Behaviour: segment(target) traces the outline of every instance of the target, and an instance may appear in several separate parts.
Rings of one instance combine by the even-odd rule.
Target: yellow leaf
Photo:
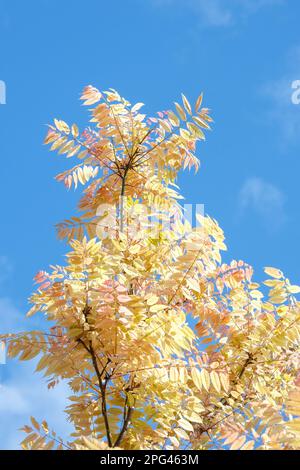
[[[31,416],[30,419],[32,424],[36,430],[40,431],[40,427],[39,423],[35,420],[35,418]]]
[[[196,292],[200,293],[201,292],[200,285],[199,281],[198,281],[195,279],[189,279],[187,283],[189,288],[190,288]]]
[[[179,438],[186,440],[189,440],[189,434],[188,436],[187,432],[180,428],[175,428],[175,432]]]
[[[292,285],[288,286],[287,290],[291,293],[294,294],[300,293],[300,287],[296,285]]]
[[[192,110],[189,102],[185,96],[186,95],[182,94],[182,98],[184,106],[186,110],[190,115],[192,114]]]
[[[219,393],[221,392],[221,385],[218,373],[217,372],[213,370],[212,372],[211,370],[210,376],[211,382],[216,391]]]
[[[210,385],[210,376],[207,370],[206,369],[202,369],[200,375],[201,373],[201,378],[203,386],[204,387],[206,391],[209,391]]]
[[[229,391],[230,386],[228,374],[226,373],[221,372],[219,375],[220,380],[224,390],[227,392]]]
[[[240,436],[239,438],[234,441],[230,448],[230,450],[237,450],[241,448],[245,442],[246,441],[246,437],[244,436]]]
[[[211,129],[209,125],[203,120],[201,119],[197,116],[193,116],[193,119],[195,123],[199,126],[209,130]]]
[[[178,371],[176,367],[174,366],[173,365],[170,369],[169,375],[170,377],[170,381],[173,382],[177,382],[178,380]]]
[[[189,420],[190,421],[201,424],[203,421],[200,416],[196,413],[195,412],[191,412],[187,414],[187,416]],[[203,410],[204,412],[204,407]]]
[[[143,105],[144,107],[144,103],[143,103],[139,102],[141,103],[137,103],[132,107],[132,111],[133,113],[138,111]]]
[[[182,418],[178,421],[178,425],[182,428],[187,431],[193,432],[194,430],[194,429],[191,423],[185,419],[183,418]]]
[[[75,124],[73,124],[71,128],[71,130],[73,137],[77,138],[79,134],[79,130],[77,125]]]
[[[196,367],[192,367],[191,372],[192,379],[196,387],[200,390],[202,390],[202,377],[200,372]]]
[[[67,142],[67,138],[68,137],[64,136],[62,137],[61,137],[55,141],[54,142],[51,147],[50,150],[52,151],[57,149]]]
[[[175,101],[175,106],[178,113],[181,119],[185,121],[186,119],[186,115],[183,108],[177,103]]]
[[[170,111],[169,110],[168,116],[170,121],[173,126],[178,127],[180,125],[180,121],[174,112]]]
[[[179,367],[179,379],[180,383],[185,384],[187,382],[188,376],[187,372],[185,367]]]
[[[283,276],[283,272],[278,269],[271,267],[265,267],[264,269],[265,273],[271,276],[272,277],[277,279],[281,279]]]
[[[55,124],[58,130],[67,134],[71,133],[70,132],[70,129],[67,123],[61,120],[54,119]]]
[[[163,310],[168,308],[168,306],[167,305],[157,304],[150,307],[150,312],[152,313],[156,313]]]
[[[159,297],[155,295],[151,295],[148,299],[147,297],[147,305],[152,306],[156,304],[157,304],[157,303],[159,299]]]
[[[226,446],[230,444],[236,440],[238,438],[239,434],[238,432],[235,432],[231,433],[228,437],[228,434],[226,440],[224,442],[224,446]]]
[[[196,112],[198,112],[201,106],[203,99],[203,93],[201,93],[197,99],[195,106]]]

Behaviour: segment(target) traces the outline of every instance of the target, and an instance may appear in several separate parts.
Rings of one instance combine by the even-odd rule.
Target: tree
[[[179,170],[199,166],[195,153],[196,141],[202,140],[211,120],[208,109],[202,107],[202,94],[193,108],[183,94],[181,104],[175,103],[175,111],[158,112],[158,117],[148,118],[140,112],[141,103],[132,106],[113,89],[102,93],[88,85],[82,95],[83,104],[91,107],[91,125],[81,133],[74,123],[70,128],[63,120],[55,120],[44,141],[60,154],[78,159],[78,164],[56,177],[68,187],[86,185],[79,206],[81,214],[58,225],[59,237],[67,238],[71,247],[66,266],[51,266],[51,272],[39,272],[35,279],[39,286],[31,298],[32,307],[28,316],[41,312],[52,325],[47,332],[37,331],[1,336],[7,343],[9,356],[27,360],[39,356],[38,368],[48,379],[48,387],[53,387],[61,380],[68,381],[72,393],[66,412],[75,429],[67,444],[50,431],[46,422],[39,424],[31,417],[31,425],[23,427],[27,435],[22,444],[24,449],[45,449],[56,448],[89,449],[121,448],[126,449],[294,449],[300,447],[300,409],[299,372],[300,308],[295,296],[300,288],[291,284],[277,268],[266,268],[268,293],[252,280],[252,267],[241,261],[222,264],[220,251],[226,249],[223,234],[216,221],[206,216],[198,216],[199,226],[195,227],[186,220],[175,181]]]

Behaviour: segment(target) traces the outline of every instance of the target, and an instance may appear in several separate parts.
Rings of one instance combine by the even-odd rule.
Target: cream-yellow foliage
[[[82,132],[75,126],[56,119],[50,127],[45,141],[58,153],[77,161],[72,167],[56,177],[69,188],[86,185],[79,206],[82,216],[72,217],[58,225],[59,236],[68,239],[71,248],[65,266],[53,266],[50,272],[41,272],[35,277],[39,287],[31,299],[32,307],[29,314],[43,313],[54,325],[47,332],[37,331],[6,336],[9,356],[25,360],[38,356],[37,370],[42,371],[48,379],[48,387],[54,387],[61,379],[68,382],[72,393],[65,411],[75,428],[68,442],[63,442],[44,422],[39,425],[33,417],[24,430],[27,435],[22,444],[24,449],[48,449],[55,448],[88,449],[120,448],[125,449],[299,449],[299,377],[300,308],[295,296],[299,289],[288,281],[279,269],[267,268],[269,296],[265,297],[266,288],[252,281],[252,268],[240,261],[222,265],[220,252],[225,249],[223,233],[216,221],[208,217],[198,217],[199,226],[194,228],[184,219],[176,179],[179,170],[199,166],[195,151],[197,141],[202,140],[211,120],[208,109],[202,107],[202,94],[193,107],[183,94],[182,103],[154,118],[142,114],[142,102],[133,106],[113,89],[103,93],[88,85],[82,96],[83,104],[90,107],[91,125]]]

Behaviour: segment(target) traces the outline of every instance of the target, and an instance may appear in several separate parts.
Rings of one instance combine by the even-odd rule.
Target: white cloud
[[[33,322],[35,325],[34,319],[32,323],[26,316],[27,315],[22,315],[9,298],[0,298],[0,333],[15,333],[29,329],[34,329],[32,328]]]
[[[286,218],[284,209],[285,197],[281,190],[271,183],[257,177],[247,178],[240,191],[239,196],[239,210],[241,216],[257,214],[260,217],[266,226],[272,229],[277,228],[282,225]]]
[[[29,411],[28,403],[25,398],[21,391],[17,389],[11,385],[0,385],[0,416],[4,414],[4,413],[20,414],[24,413],[24,411]]]
[[[67,422],[65,413],[63,411],[67,403],[67,397],[71,394],[67,384],[63,383],[48,391],[46,383],[40,374],[34,374],[35,362],[25,363],[19,363],[16,361],[9,361],[7,365],[1,367],[2,373],[6,378],[1,377],[0,384],[0,449],[4,450],[20,448],[19,444],[26,435],[19,429],[26,424],[30,424],[30,416],[34,416],[37,420],[42,421],[44,418],[48,423],[50,428],[55,430],[57,434],[66,439],[72,431],[72,426]]]
[[[50,427],[63,437],[68,437],[72,429],[70,424],[66,420],[66,416],[63,411],[67,404],[67,398],[71,393],[66,383],[62,383],[53,389],[48,390],[46,382],[41,374],[34,374],[35,366],[37,361],[21,362],[14,360],[8,360],[6,364],[0,364],[0,449],[17,449],[24,436],[19,430],[24,424],[28,424],[30,416],[33,416],[40,420],[46,419]],[[0,332],[15,332],[27,330],[37,329],[40,322],[37,318],[27,319],[25,315],[21,314],[9,298],[0,298]]]
[[[12,301],[8,298],[0,297],[0,334],[13,333],[18,333],[22,331],[37,329],[40,322],[37,317],[30,319],[27,318],[25,314],[21,314]],[[1,341],[0,346],[0,365],[5,363],[5,348],[3,348],[3,344]]]
[[[208,26],[227,26],[235,23],[239,19],[255,13],[263,7],[278,5],[285,3],[287,0],[150,0],[153,5],[162,7],[173,6],[188,8],[194,13],[195,13],[202,23]]]

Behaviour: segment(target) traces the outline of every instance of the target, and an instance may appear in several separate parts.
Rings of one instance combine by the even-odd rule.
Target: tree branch
[[[120,444],[122,440],[130,422],[131,416],[133,411],[133,407],[128,406],[127,411],[126,413],[127,402],[127,398],[126,396],[124,411],[125,411],[124,416],[124,420],[122,428],[118,437],[113,447],[118,447]]]

